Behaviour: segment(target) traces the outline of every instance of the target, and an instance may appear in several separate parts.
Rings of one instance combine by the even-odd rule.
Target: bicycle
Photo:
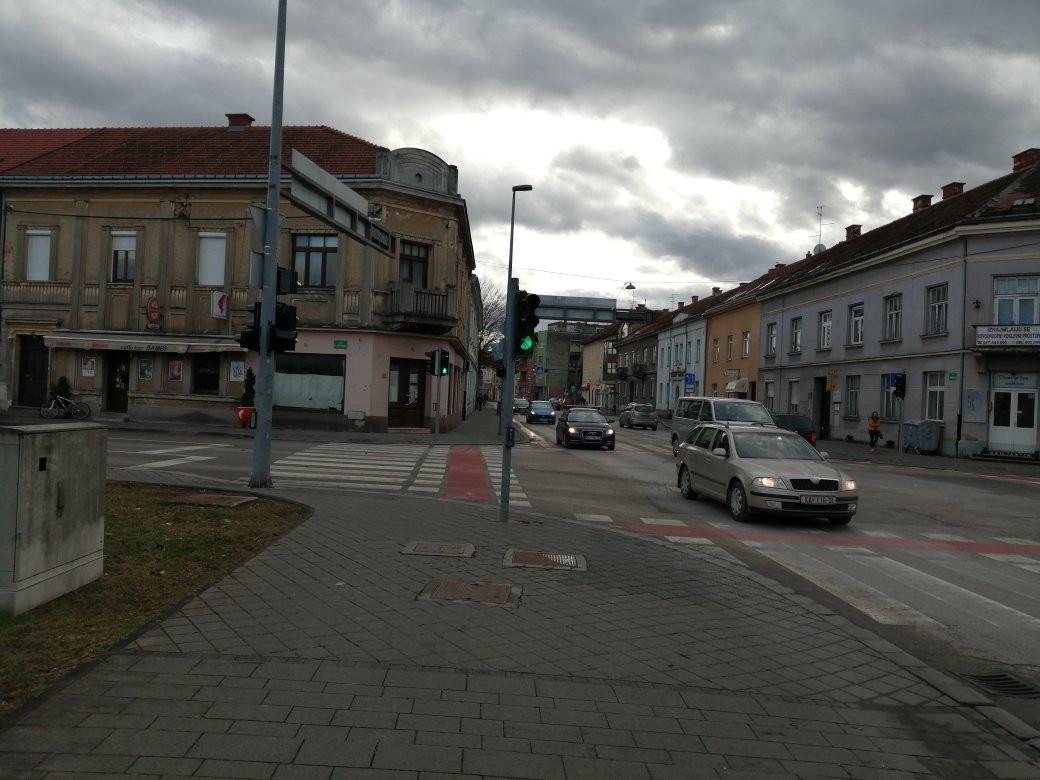
[[[84,402],[77,401],[58,395],[49,403],[40,408],[40,416],[47,419],[53,419],[59,417],[71,417],[77,420],[82,420],[88,418],[91,412],[89,405]]]

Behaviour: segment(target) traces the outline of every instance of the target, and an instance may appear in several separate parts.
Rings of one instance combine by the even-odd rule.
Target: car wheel
[[[652,426],[651,430],[653,431],[657,431],[657,426]]]
[[[679,442],[677,436],[673,436],[671,440],[671,444],[673,455],[677,457],[679,450]]]
[[[610,444],[606,446],[606,449],[609,451],[613,451],[615,448],[615,444]]]
[[[829,523],[834,526],[843,526],[849,524],[852,518],[852,515],[843,516],[833,517],[829,518]]]
[[[730,486],[728,494],[728,506],[732,517],[735,521],[743,523],[748,521],[750,516],[748,506],[746,494],[743,487],[738,481],[734,481]]]
[[[686,466],[683,466],[679,473],[679,485],[682,496],[689,500],[696,500],[699,494],[693,489],[691,476]]]
[[[562,445],[564,449],[569,448],[569,441],[568,439],[565,435],[562,440]]]

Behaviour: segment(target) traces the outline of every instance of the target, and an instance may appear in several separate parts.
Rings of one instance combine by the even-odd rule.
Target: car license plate
[[[821,505],[831,505],[836,503],[836,497],[827,495],[803,495],[799,498],[802,504]]]
[[[600,440],[602,437],[599,432],[586,432],[584,435],[586,439],[593,440]]]

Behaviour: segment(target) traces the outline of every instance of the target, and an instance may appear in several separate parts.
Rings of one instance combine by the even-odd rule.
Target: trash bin
[[[904,452],[918,452],[920,444],[920,430],[921,420],[907,420],[902,423],[902,438],[901,447]]]
[[[943,423],[933,420],[922,420],[917,427],[918,431],[917,438],[917,451],[921,453],[936,453],[940,448],[943,435]]]

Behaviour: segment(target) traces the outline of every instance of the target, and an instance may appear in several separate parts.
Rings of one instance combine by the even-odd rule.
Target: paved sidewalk
[[[312,517],[229,576],[3,725],[0,735],[0,777],[493,778],[926,778],[1040,778],[1040,734],[991,705],[984,696],[716,550],[673,544],[514,509],[509,523],[497,522],[497,505],[399,495],[264,491],[314,508]],[[439,443],[488,443],[498,440],[495,413],[485,409]],[[404,554],[412,541],[473,547],[473,557]],[[505,565],[513,561],[567,566],[553,569]]]

